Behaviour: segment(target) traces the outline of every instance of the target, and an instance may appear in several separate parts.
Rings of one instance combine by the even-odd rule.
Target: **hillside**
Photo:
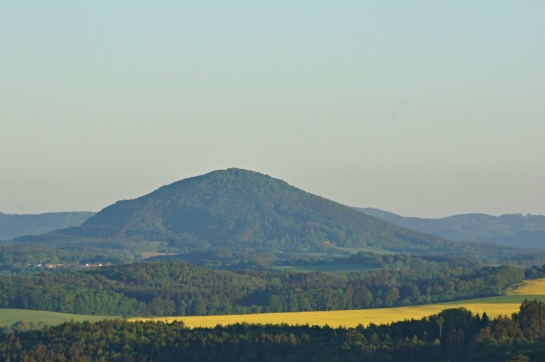
[[[67,228],[81,225],[85,221],[95,213],[91,212],[63,212],[35,214],[5,214],[0,212],[0,240],[7,240],[26,235],[37,235],[47,233],[55,230]]]
[[[82,226],[54,232],[51,236],[103,239],[123,239],[168,242],[170,246],[186,249],[229,248],[276,249],[306,251],[323,248],[326,243],[346,247],[360,247],[369,246],[401,251],[419,250],[423,247],[448,247],[456,244],[447,240],[397,227],[361,213],[348,207],[298,189],[283,181],[255,172],[237,169],[229,169],[210,173],[170,184],[137,199],[120,201],[104,209],[89,219]]]
[[[395,252],[439,253],[480,258],[491,258],[489,262],[497,263],[513,257],[517,259],[543,258],[531,251],[487,246],[458,242],[399,227],[367,215],[352,208],[303,191],[281,180],[256,172],[238,169],[230,169],[211,172],[201,176],[186,179],[164,186],[149,194],[132,200],[123,200],[105,208],[80,226],[57,231],[41,236],[19,238],[15,242],[20,247],[24,244],[42,245],[48,250],[61,250],[90,259],[96,256],[101,260],[109,260],[113,262],[135,260],[142,252],[151,251],[174,253],[223,249],[232,251],[305,253],[330,251],[342,248],[360,249],[370,247],[374,249]]]
[[[392,213],[372,208],[364,208],[359,210],[366,214],[396,225],[458,241],[480,242],[495,243],[516,247],[545,248],[545,216],[539,215],[508,214],[499,216],[494,216],[483,214],[465,214],[436,219],[405,217]]]

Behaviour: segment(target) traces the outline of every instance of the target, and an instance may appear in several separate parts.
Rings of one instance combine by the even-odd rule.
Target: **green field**
[[[57,325],[71,320],[78,321],[98,321],[107,318],[117,318],[115,317],[110,317],[87,315],[81,315],[73,314],[31,310],[15,309],[4,309],[0,308],[0,327],[10,326],[17,322],[31,322],[37,324],[41,322],[48,325]]]
[[[316,272],[318,271],[332,273],[342,273],[357,272],[375,270],[380,268],[367,267],[362,265],[353,265],[347,264],[333,263],[331,264],[311,264],[307,265],[301,264],[302,265],[279,266],[275,267],[275,269],[282,270],[286,270],[300,272]]]
[[[370,246],[356,248],[352,247],[337,247],[339,246],[335,247],[335,248],[341,251],[347,252],[350,254],[355,254],[361,251],[363,252],[367,252],[376,254],[387,255],[392,255],[397,254],[396,252],[385,250],[381,248],[369,247]]]

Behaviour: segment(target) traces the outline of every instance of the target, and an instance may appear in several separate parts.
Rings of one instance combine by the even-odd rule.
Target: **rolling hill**
[[[340,246],[351,247],[373,246],[394,249],[412,248],[416,245],[444,245],[450,243],[446,240],[403,229],[383,222],[373,217],[364,216],[348,207],[298,189],[283,181],[255,172],[237,169],[227,169],[180,181],[161,188],[147,195],[134,200],[121,201],[103,210],[79,227],[65,232],[96,237],[124,237],[175,242],[180,244],[195,243],[217,247],[249,245],[253,248],[311,249],[321,247],[327,242]]]
[[[183,248],[204,249],[214,247],[235,248],[307,250],[322,248],[326,243],[344,247],[362,247],[369,246],[393,250],[417,250],[423,247],[448,247],[457,244],[448,240],[395,226],[359,212],[351,208],[309,193],[294,187],[285,182],[260,173],[238,169],[228,169],[213,172],[200,176],[186,179],[164,186],[149,194],[132,200],[123,200],[105,208],[79,226],[50,233],[47,237],[82,238],[106,240],[133,240],[165,242]]]
[[[396,225],[447,238],[452,240],[476,242],[496,243],[516,247],[545,248],[545,216],[539,215],[508,214],[499,216],[494,216],[483,214],[465,214],[436,219],[405,217],[392,213],[372,208],[364,208],[359,210],[366,214]]]
[[[358,249],[369,247],[386,251],[440,253],[463,255],[467,257],[508,257],[519,253],[533,254],[527,251],[458,242],[399,227],[358,211],[352,208],[303,191],[281,180],[256,172],[232,168],[182,180],[162,187],[144,196],[131,200],[123,200],[105,208],[79,226],[56,231],[45,235],[15,239],[16,244],[28,243],[60,249],[74,253],[84,253],[86,258],[99,255],[127,260],[144,251],[183,252],[218,249],[257,252],[322,252],[329,248],[339,247]]]

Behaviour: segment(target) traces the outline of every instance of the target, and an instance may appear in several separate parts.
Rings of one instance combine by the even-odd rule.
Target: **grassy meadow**
[[[285,266],[276,266],[275,269],[280,270],[284,270],[300,272],[314,272],[321,271],[319,272],[338,273],[340,274],[345,273],[354,272],[369,271],[378,269],[380,268],[375,268],[357,265],[343,264],[317,264]]]
[[[87,315],[81,315],[73,314],[31,310],[15,309],[6,309],[0,308],[0,327],[10,326],[17,322],[32,322],[37,324],[41,322],[47,325],[57,325],[71,320],[78,321],[98,321],[107,318],[116,318],[114,317],[110,317]]]
[[[489,317],[494,318],[500,315],[509,315],[518,311],[521,303],[524,299],[536,299],[545,301],[545,279],[527,281],[509,291],[507,295],[501,296],[425,305],[403,307],[356,310],[272,313],[239,315],[205,316],[175,317],[164,317],[152,318],[152,320],[168,321],[181,320],[189,327],[213,327],[219,324],[224,325],[239,323],[257,323],[261,324],[274,323],[286,323],[292,325],[302,324],[317,325],[328,325],[332,327],[354,327],[360,324],[365,326],[371,323],[377,324],[394,322],[412,318],[419,319],[439,312],[444,309],[450,308],[463,307],[480,314],[486,312]]]

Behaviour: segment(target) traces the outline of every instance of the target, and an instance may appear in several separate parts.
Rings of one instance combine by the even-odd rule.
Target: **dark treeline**
[[[72,322],[38,331],[8,333],[0,336],[0,360],[7,361],[55,360],[102,361],[319,361],[517,361],[542,361],[545,354],[545,304],[537,301],[523,301],[519,312],[512,316],[491,320],[485,315],[476,315],[463,308],[448,309],[420,320],[408,320],[387,325],[350,328],[335,328],[314,326],[262,325],[239,324],[225,327],[187,329],[182,322],[167,323],[161,322],[130,322],[123,320],[78,323]]]
[[[525,270],[525,277],[526,279],[530,279],[545,278],[545,264],[540,267],[534,266]]]
[[[508,287],[522,281],[525,277],[523,269],[508,266],[490,267],[471,266],[462,260],[440,257],[436,263],[431,260],[411,263],[422,263],[420,268],[404,267],[338,275],[320,272],[302,273],[283,271],[255,271],[233,272],[205,269],[183,262],[156,262],[111,266],[89,271],[43,273],[0,278],[0,308],[19,308],[83,314],[132,316],[195,315],[324,310],[355,309],[419,304],[483,296],[498,295]]]

